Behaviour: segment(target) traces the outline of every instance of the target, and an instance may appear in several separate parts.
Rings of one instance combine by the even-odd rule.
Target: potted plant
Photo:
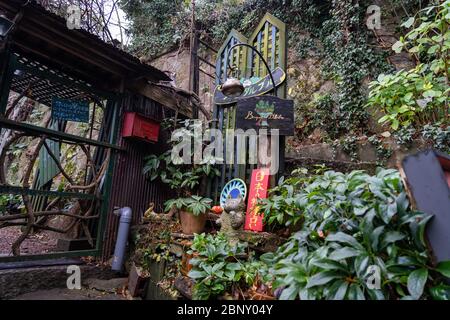
[[[173,199],[169,200],[165,203],[165,207],[166,211],[174,210],[174,208],[178,210],[180,216],[180,220],[183,233],[186,234],[191,235],[195,233],[201,233],[205,226],[207,218],[207,214],[209,211],[211,206],[212,200],[207,198],[200,197],[200,196],[193,195],[190,197]]]
[[[150,155],[145,158],[146,163],[142,172],[152,181],[158,179],[176,192],[176,198],[165,202],[165,210],[173,212],[178,211],[183,232],[185,234],[201,233],[206,223],[207,215],[211,206],[212,200],[198,195],[205,193],[208,179],[212,179],[221,173],[214,166],[217,159],[213,157],[206,157],[199,163],[192,161],[189,163],[184,163],[179,159],[173,158],[170,150],[160,155]],[[194,125],[189,121],[185,121],[184,135],[195,137],[194,132]]]

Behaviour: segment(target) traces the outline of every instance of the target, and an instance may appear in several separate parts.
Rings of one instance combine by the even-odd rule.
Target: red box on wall
[[[140,115],[135,112],[126,112],[124,116],[124,120],[122,134],[123,137],[135,138],[147,141],[153,142],[157,142],[158,140],[160,125],[159,123],[153,120]]]

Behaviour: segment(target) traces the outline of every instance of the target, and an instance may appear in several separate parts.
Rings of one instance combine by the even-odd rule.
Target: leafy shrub
[[[214,167],[218,158],[211,157],[209,158],[205,157],[199,164],[184,163],[181,157],[172,156],[172,151],[169,150],[160,155],[150,155],[144,158],[145,162],[143,170],[143,174],[148,175],[151,182],[159,178],[164,183],[168,185],[171,189],[176,190],[179,195],[183,194],[188,195],[195,193],[197,188],[205,179],[220,175],[219,170]],[[171,142],[176,145],[178,138],[189,137],[197,141],[202,139],[202,131],[196,126],[202,126],[202,123],[198,121],[183,120],[184,126],[173,135],[176,139]],[[163,124],[170,129],[174,129],[177,125],[173,119],[170,119]],[[192,144],[192,157],[189,161],[194,163],[196,150],[194,144]]]
[[[205,162],[203,164],[195,166],[191,165],[173,164],[171,157],[171,151],[167,151],[161,155],[150,155],[145,158],[146,162],[144,166],[143,173],[149,175],[151,181],[160,178],[162,182],[168,184],[171,189],[181,190],[179,188],[184,188],[195,189],[200,184],[201,180],[204,176],[211,177],[221,174],[217,169],[213,167],[213,164]]]
[[[168,211],[174,207],[178,209],[182,209],[186,210],[196,216],[207,213],[211,206],[212,199],[206,198],[202,198],[202,197],[194,195],[188,198],[182,198],[172,199],[165,202],[165,210]]]
[[[371,176],[361,171],[356,171],[346,174],[330,171],[302,182],[301,191],[293,195],[295,206],[304,219],[301,230],[292,236],[289,241],[275,252],[262,255],[261,260],[271,266],[270,273],[274,279],[273,288],[283,288],[280,299],[397,299],[417,299],[424,297],[435,296],[436,291],[449,292],[449,287],[436,287],[440,273],[446,275],[450,274],[450,263],[442,263],[435,269],[431,266],[424,240],[424,230],[431,216],[410,209],[409,203],[398,172],[394,170],[379,170],[375,176]],[[371,289],[367,280],[369,265],[380,270],[381,281],[380,288]]]
[[[264,269],[264,263],[254,260],[250,257],[245,261],[246,255],[247,243],[230,243],[225,234],[220,233],[215,236],[202,234],[195,236],[191,249],[188,253],[196,256],[189,262],[194,266],[187,276],[195,280],[195,284],[193,290],[193,298],[197,300],[205,300],[219,296],[233,289],[233,287],[244,288],[253,284],[258,274],[262,274]]]
[[[450,58],[450,30],[449,26],[450,0],[446,0],[438,5],[428,7],[420,11],[416,17],[411,17],[401,25],[405,28],[414,28],[393,45],[393,50],[398,53],[405,49],[420,63],[414,68],[407,71],[401,70],[394,74],[382,75],[370,85],[371,90],[367,106],[378,106],[387,114],[378,120],[382,123],[387,123],[395,130],[401,127],[407,127],[412,124],[416,127],[432,122],[442,120],[447,123],[449,118],[450,89],[448,85],[450,81],[450,66],[448,62]]]
[[[0,216],[2,215],[9,214],[20,213],[23,207],[24,207],[21,196],[17,195],[3,194],[4,195],[0,195]]]

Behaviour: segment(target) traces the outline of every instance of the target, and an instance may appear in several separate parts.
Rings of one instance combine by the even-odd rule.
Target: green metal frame
[[[51,191],[31,189],[26,189],[21,187],[11,186],[0,186],[0,193],[4,193],[20,195],[41,196],[54,196],[64,198],[68,198],[85,199],[89,200],[98,199],[102,199],[101,197],[99,198],[94,195],[90,194],[81,193],[75,192],[65,192]]]
[[[69,143],[83,143],[95,146],[109,148],[117,150],[122,150],[122,148],[118,146],[108,143],[100,141],[85,138],[50,129],[24,123],[19,123],[15,121],[10,120],[0,116],[0,127],[14,130],[24,132],[29,134],[38,136],[45,135],[50,139],[54,139],[58,141]]]
[[[271,14],[266,13],[249,38],[245,37],[237,31],[233,29],[228,36],[219,50],[217,55],[216,66],[216,86],[223,82],[224,72],[227,72],[228,66],[223,62],[236,61],[236,55],[240,54],[245,48],[244,55],[245,59],[238,61],[238,66],[242,76],[249,78],[253,76],[264,77],[267,73],[266,69],[258,56],[253,51],[244,47],[238,47],[234,50],[233,59],[228,59],[227,52],[231,45],[238,42],[244,43],[255,47],[261,52],[264,58],[268,63],[272,71],[279,67],[286,71],[287,67],[287,25]],[[251,171],[257,166],[248,164],[239,165],[236,163],[233,165],[225,163],[221,167],[221,176],[215,178],[213,183],[209,183],[208,187],[210,197],[218,201],[220,190],[225,184],[227,180],[231,180],[234,177],[249,181],[251,175]],[[215,122],[212,124],[220,129],[233,128],[235,119],[235,105],[232,104],[228,105],[214,105],[213,114]],[[248,154],[243,153],[241,148],[236,148],[234,154],[234,160],[240,159],[243,163],[247,162]],[[286,98],[286,85],[285,83],[276,88],[276,95],[281,98]],[[284,171],[284,153],[280,152],[280,172]],[[280,136],[280,149],[284,150],[285,146],[285,138]],[[227,152],[225,144],[223,152]],[[244,141],[238,141],[243,145],[244,142],[249,143]]]
[[[62,258],[67,257],[96,256],[100,256],[102,252],[103,238],[109,206],[109,201],[112,185],[112,173],[115,163],[116,151],[123,149],[116,145],[119,118],[118,116],[120,101],[120,95],[102,92],[80,83],[73,83],[68,80],[45,71],[22,64],[11,51],[4,53],[4,57],[8,59],[1,73],[0,84],[0,129],[7,128],[39,136],[44,135],[51,139],[67,143],[82,143],[94,146],[111,149],[110,161],[105,176],[103,187],[103,195],[99,197],[94,195],[75,192],[64,192],[28,189],[20,187],[8,186],[0,186],[0,193],[54,196],[65,198],[98,200],[101,201],[97,230],[95,249],[48,253],[49,254],[28,255],[0,257],[0,262],[7,262]],[[113,117],[108,142],[99,141],[73,135],[37,126],[24,123],[20,123],[4,118],[8,99],[15,69],[19,69],[29,73],[51,81],[79,88],[79,89],[103,97],[107,102],[107,109],[112,107]]]

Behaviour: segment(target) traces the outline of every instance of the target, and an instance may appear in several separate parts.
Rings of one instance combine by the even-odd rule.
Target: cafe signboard
[[[236,114],[236,123],[235,128],[244,130],[253,129],[257,130],[263,128],[279,130],[279,135],[290,136],[294,134],[294,105],[292,100],[283,99],[273,96],[260,96],[241,100],[237,103]]]

